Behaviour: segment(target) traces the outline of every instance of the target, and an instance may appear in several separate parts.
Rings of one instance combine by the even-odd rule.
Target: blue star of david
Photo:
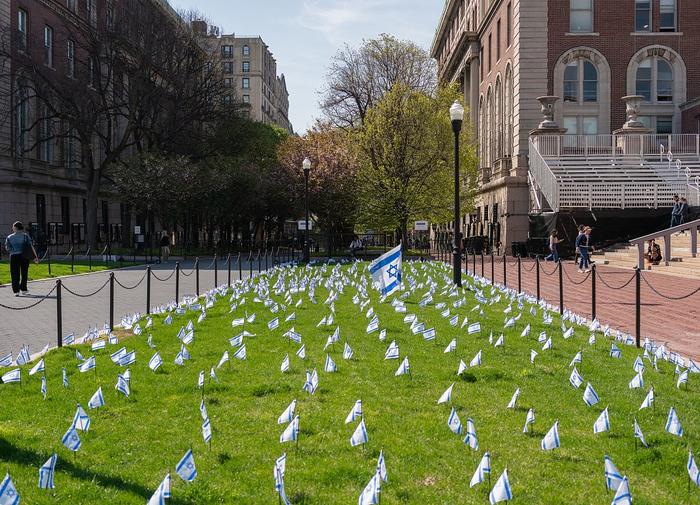
[[[398,269],[396,264],[391,264],[388,270],[388,275],[391,277],[397,278],[398,276]]]
[[[188,470],[189,469],[191,469],[195,466],[190,462],[188,462],[186,466]]]

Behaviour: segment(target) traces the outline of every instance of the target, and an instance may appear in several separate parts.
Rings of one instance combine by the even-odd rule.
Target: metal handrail
[[[698,230],[700,227],[700,218],[692,221],[652,233],[630,240],[629,243],[637,246],[638,254],[638,268],[644,269],[644,246],[646,242],[653,239],[664,238],[664,262],[667,267],[669,265],[671,254],[671,236],[675,233],[690,230],[691,252],[693,258],[697,257],[697,246]]]

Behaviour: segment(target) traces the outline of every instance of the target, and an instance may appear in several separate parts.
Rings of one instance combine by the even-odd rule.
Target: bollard
[[[636,293],[635,308],[636,313],[635,316],[636,345],[637,349],[640,347],[641,335],[641,270],[637,267],[635,267],[635,288]]]
[[[494,285],[495,283],[495,275],[494,254],[492,250],[491,257],[491,280]]]
[[[179,293],[180,263],[176,262],[175,284],[175,298],[176,304],[179,303]]]
[[[242,269],[241,258],[241,254],[239,251],[237,258],[238,267],[239,273],[239,280],[242,280]]]
[[[262,272],[261,271],[262,260],[261,256],[261,252],[259,249],[257,255],[258,269],[258,273]]]
[[[71,273],[74,273],[74,262],[75,258],[74,247],[72,247],[71,250]]]
[[[151,286],[151,268],[149,264],[146,269],[146,314],[150,314]]]
[[[476,254],[475,250],[473,250],[472,255],[473,259],[472,263],[473,267],[472,271],[474,276],[475,274],[476,276]]]
[[[50,248],[49,246],[47,257],[48,273],[49,277],[51,277],[51,259]]]
[[[252,253],[252,250],[249,250],[249,256],[248,260],[249,264],[249,278],[252,277],[253,273]]]
[[[265,271],[269,270],[268,269],[268,253],[266,249],[264,254],[265,258]]]
[[[503,284],[505,288],[507,285],[507,265],[506,254],[504,250],[503,259]]]
[[[63,346],[62,327],[62,318],[61,295],[61,288],[62,284],[60,279],[56,279],[56,293],[57,325],[57,345],[59,348]]]
[[[89,266],[89,271],[92,271],[92,267],[91,252],[91,247],[88,247],[88,251],[87,251]]]
[[[217,254],[215,254],[214,257],[214,268],[215,266],[214,275],[214,289],[215,287],[215,290],[218,285],[218,271]]]
[[[482,249],[481,256],[481,274],[482,278],[483,278],[485,274],[484,271],[484,256],[483,251]]]
[[[561,258],[558,263],[559,288],[559,304],[560,314],[563,314],[564,310],[564,303],[563,280],[563,270]]]
[[[227,286],[230,287],[231,285],[231,254],[229,253],[227,257]]]
[[[536,256],[536,295],[538,302],[541,298],[540,293],[540,265],[539,256]]]
[[[522,275],[521,260],[521,256],[519,255],[517,256],[518,270],[518,293],[522,293]]]
[[[110,283],[109,294],[109,327],[111,332],[114,328],[114,305],[115,299],[114,295],[115,281],[114,272],[110,272],[109,285]]]
[[[199,289],[200,285],[199,280],[200,280],[199,273],[199,259],[198,256],[195,260],[196,280],[196,296],[199,297]]]
[[[595,320],[596,318],[596,267],[595,262],[591,267],[591,303],[592,319]]]

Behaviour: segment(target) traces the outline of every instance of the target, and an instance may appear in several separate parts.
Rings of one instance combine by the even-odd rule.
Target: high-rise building
[[[194,21],[192,25],[195,32],[217,53],[221,63],[221,71],[225,86],[231,89],[230,100],[240,102],[251,119],[267,124],[276,125],[292,133],[293,129],[288,117],[289,105],[289,97],[284,74],[277,76],[277,65],[272,53],[260,36],[238,36],[234,34],[220,34],[218,28],[208,26],[205,21]]]
[[[513,242],[524,242],[535,234],[532,223],[545,215],[570,221],[618,220],[667,212],[671,193],[682,191],[697,197],[691,178],[679,175],[675,165],[688,167],[693,176],[700,173],[700,61],[696,54],[700,39],[700,1],[688,0],[446,0],[430,53],[438,62],[440,80],[459,83],[479,146],[479,190],[475,210],[462,222],[465,235],[487,237],[489,245],[510,247]],[[674,165],[659,156],[672,150]]]

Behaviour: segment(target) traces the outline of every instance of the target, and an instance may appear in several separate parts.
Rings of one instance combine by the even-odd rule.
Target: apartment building
[[[276,125],[293,134],[293,129],[288,117],[289,105],[289,97],[284,74],[277,76],[277,66],[275,58],[267,45],[260,36],[238,36],[234,34],[220,34],[218,28],[209,26],[205,21],[194,21],[192,25],[194,30],[203,40],[217,51],[220,58],[222,75],[225,86],[231,88],[231,94],[226,96],[228,100],[236,101],[244,105],[251,119],[270,125]]]
[[[649,134],[656,134],[667,147],[683,134],[700,134],[700,61],[696,53],[700,38],[700,1],[685,0],[447,0],[432,45],[431,54],[438,61],[440,80],[459,83],[470,111],[469,118],[479,143],[479,192],[475,211],[462,222],[466,235],[488,235],[492,245],[499,242],[508,249],[512,242],[525,242],[530,235],[532,218],[541,193],[530,166],[530,140],[543,120],[543,105],[537,98],[552,94],[560,98],[554,103],[553,118],[566,146],[573,142],[617,142],[613,133],[622,127],[630,112],[621,97],[640,94],[639,118]],[[596,205],[588,203],[582,210],[594,211]],[[561,213],[563,208],[550,209]]]

